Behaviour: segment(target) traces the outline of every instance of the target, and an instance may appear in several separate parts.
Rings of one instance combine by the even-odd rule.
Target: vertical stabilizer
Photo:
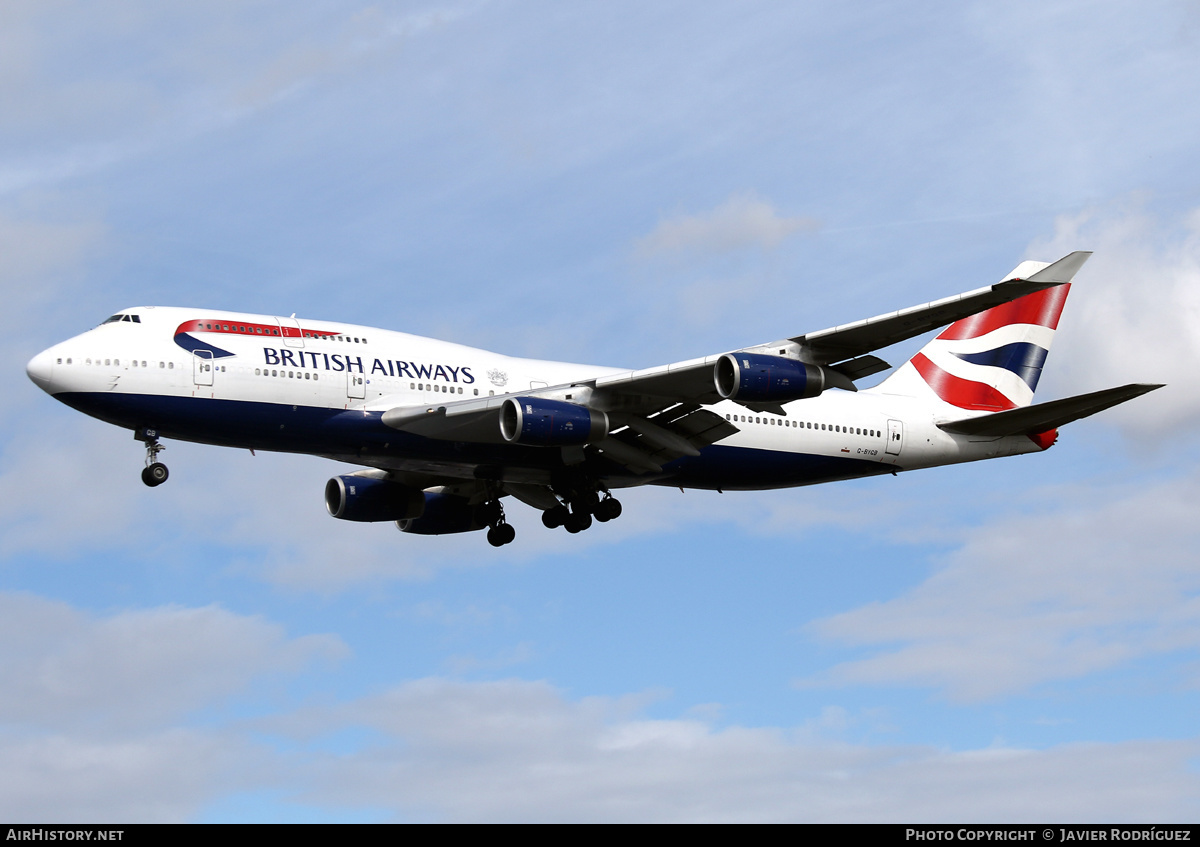
[[[1030,406],[1071,284],[1063,283],[984,311],[953,323],[912,358],[873,390],[880,393],[922,397],[947,412],[994,412]],[[1008,278],[1034,279],[1048,264],[1024,261]]]

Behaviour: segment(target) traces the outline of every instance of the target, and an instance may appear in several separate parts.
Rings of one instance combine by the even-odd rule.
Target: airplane
[[[611,492],[646,484],[723,491],[785,488],[1042,451],[1056,443],[1059,427],[1161,387],[1157,384],[1131,384],[1035,405],[1031,403],[1073,278],[1091,254],[1077,251],[1053,263],[1024,261],[998,284],[870,319],[688,361],[635,370],[519,358],[400,332],[334,322],[200,309],[146,306],[124,309],[94,328],[35,355],[26,370],[35,385],[76,410],[131,431],[146,449],[142,480],[152,488],[168,480],[161,437],[254,450],[314,454],[365,468],[330,478],[324,492],[327,512],[336,519],[364,522],[392,521],[405,533],[435,535],[486,530],[489,543],[498,548],[515,540],[502,500],[507,495],[542,512],[543,525],[576,533],[620,516],[623,507]],[[941,327],[948,327],[876,386],[859,390],[855,382],[892,368],[872,352]]]

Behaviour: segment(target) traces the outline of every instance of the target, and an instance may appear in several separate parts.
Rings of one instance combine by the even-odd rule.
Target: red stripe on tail
[[[910,361],[924,380],[942,400],[960,408],[984,411],[997,411],[1017,408],[1015,404],[990,385],[960,378],[944,370],[935,364],[922,353],[918,353]]]

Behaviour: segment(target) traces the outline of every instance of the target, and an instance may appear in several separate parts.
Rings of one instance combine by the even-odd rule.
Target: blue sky
[[[0,14],[0,282],[7,313],[0,440],[0,816],[53,821],[626,820],[1191,821],[1200,809],[1198,703],[1200,437],[1200,15],[1192,3],[658,4],[520,2],[87,4],[6,2]],[[190,305],[361,322],[531,356],[641,368],[809,331],[989,284],[1025,258],[1049,261],[1077,249],[1096,251],[1074,287],[1038,396],[1043,400],[1139,380],[1169,387],[1068,429],[1046,454],[809,489],[758,493],[629,491],[622,519],[577,536],[543,530],[535,511],[513,506],[518,542],[497,552],[478,535],[424,539],[328,519],[320,492],[339,467],[322,460],[169,443],[170,484],[150,491],[138,481],[143,452],[129,434],[76,414],[37,391],[22,371],[32,354],[130,304]],[[921,341],[887,352],[902,362]]]

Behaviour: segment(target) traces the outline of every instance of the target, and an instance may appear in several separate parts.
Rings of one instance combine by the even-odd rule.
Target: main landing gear
[[[515,539],[516,532],[513,526],[507,523],[503,506],[500,500],[496,499],[485,502],[478,507],[476,513],[476,519],[481,523],[488,525],[487,540],[493,547],[500,547],[510,543]]]
[[[167,481],[169,474],[168,468],[157,460],[160,452],[167,448],[158,441],[156,430],[150,429],[140,429],[135,432],[135,439],[143,441],[146,447],[145,467],[141,473],[141,477],[144,484],[150,487],[156,487]]]
[[[620,516],[622,509],[620,502],[605,489],[602,499],[598,491],[589,489],[584,491],[570,491],[566,503],[544,511],[542,515],[542,523],[548,528],[564,527],[568,532],[574,534],[590,528],[594,517],[598,522],[607,522]]]

